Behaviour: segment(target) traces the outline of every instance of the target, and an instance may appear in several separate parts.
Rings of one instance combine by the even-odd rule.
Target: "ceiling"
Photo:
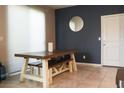
[[[67,8],[68,7],[75,6],[73,5],[48,5],[48,7],[55,9]]]

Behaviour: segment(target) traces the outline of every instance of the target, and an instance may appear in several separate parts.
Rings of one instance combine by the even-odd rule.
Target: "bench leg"
[[[30,72],[30,74],[34,75],[33,74],[33,70],[32,66],[29,66]]]
[[[41,71],[39,66],[38,69],[38,76],[41,76]]]
[[[31,74],[34,75],[34,68],[35,67],[31,66]]]

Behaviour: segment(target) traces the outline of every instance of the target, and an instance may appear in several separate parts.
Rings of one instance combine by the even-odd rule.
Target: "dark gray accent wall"
[[[104,15],[114,14],[119,13],[123,13],[124,11],[124,6],[115,5],[101,6],[103,5],[81,5],[79,6],[75,6],[67,8],[59,9],[55,11],[56,27],[56,48],[60,50],[71,49],[75,49],[79,52],[76,55],[76,61],[81,62],[83,61],[83,57],[81,56],[85,55],[86,56],[86,60],[84,61],[91,63],[95,63],[100,64],[101,62],[101,41],[98,41],[98,37],[101,37],[101,16]],[[74,16],[78,16],[82,17],[84,21],[84,25],[83,29],[79,32],[76,33],[72,31],[71,30],[69,27],[69,23],[70,19]]]

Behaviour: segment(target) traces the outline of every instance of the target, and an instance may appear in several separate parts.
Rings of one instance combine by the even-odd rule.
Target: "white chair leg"
[[[41,76],[41,71],[39,66],[38,69],[38,76]]]
[[[34,68],[35,67],[31,66],[31,74],[34,75]]]

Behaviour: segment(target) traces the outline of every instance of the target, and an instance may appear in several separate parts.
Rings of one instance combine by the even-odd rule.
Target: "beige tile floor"
[[[117,68],[111,67],[106,67],[90,65],[82,64],[77,64],[78,67],[78,71],[73,73],[66,72],[57,76],[53,78],[53,84],[49,86],[51,87],[49,88],[116,88],[115,80],[117,71]],[[42,83],[37,82],[29,80],[24,81],[26,82],[20,83],[19,80],[19,75],[11,77],[4,81],[0,82],[0,87],[3,88],[42,88]]]

